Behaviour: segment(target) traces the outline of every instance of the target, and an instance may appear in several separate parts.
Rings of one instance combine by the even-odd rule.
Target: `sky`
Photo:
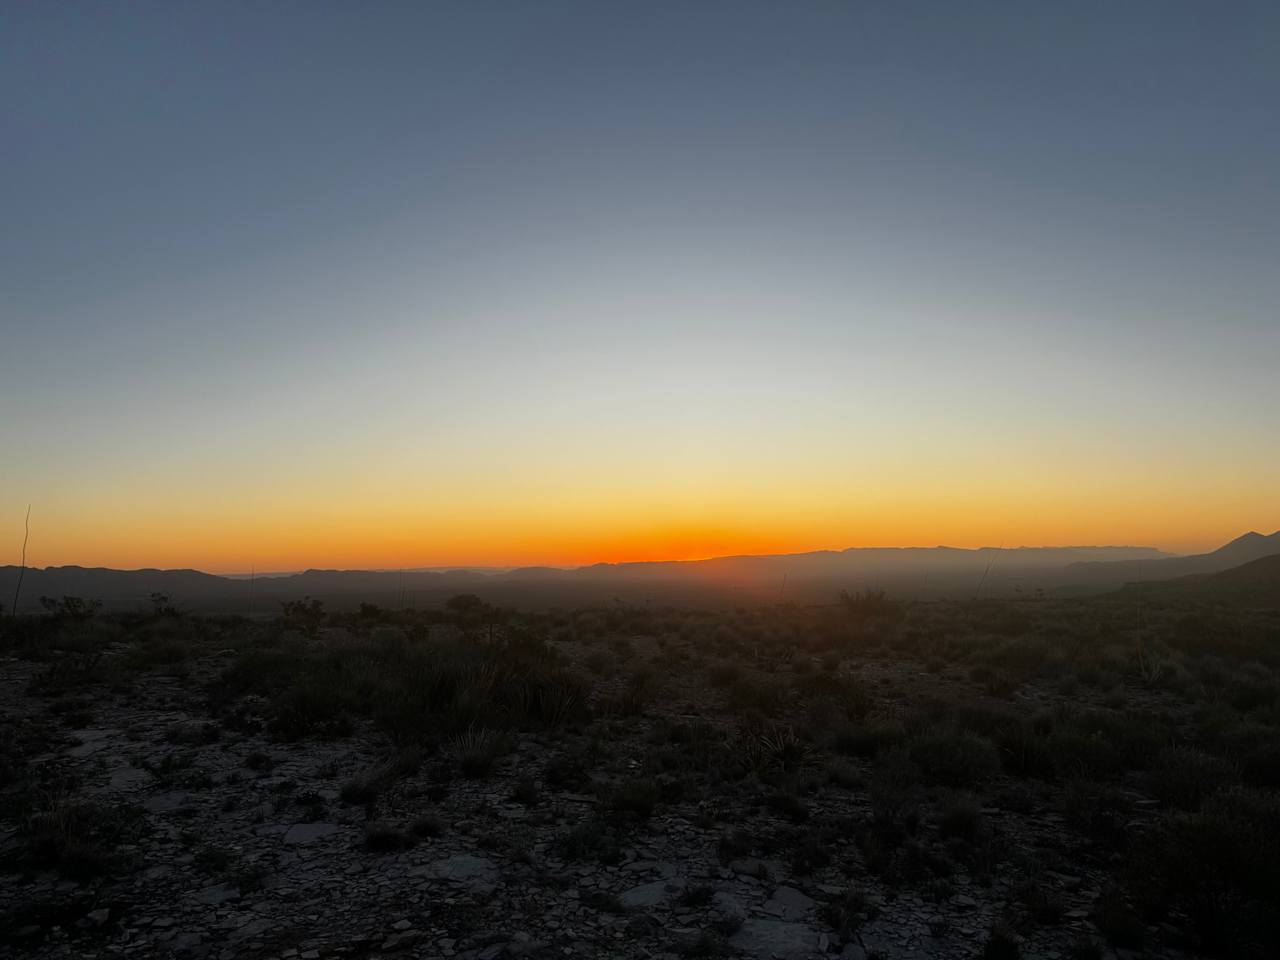
[[[3,4],[0,25],[0,563],[18,563],[27,504],[32,507],[27,563],[246,569],[551,564],[890,545],[1143,544],[1187,553],[1280,525],[1280,12],[1273,3],[466,3]]]

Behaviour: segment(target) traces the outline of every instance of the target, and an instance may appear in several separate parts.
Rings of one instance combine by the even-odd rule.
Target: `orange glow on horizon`
[[[302,454],[265,474],[255,464],[211,461],[165,473],[131,465],[75,476],[63,488],[32,499],[31,565],[192,568],[218,573],[333,568],[578,566],[601,562],[671,560],[868,547],[1129,545],[1189,554],[1212,549],[1250,529],[1268,533],[1280,526],[1264,461],[1252,469],[1179,453],[1162,462],[1096,465],[1076,449],[961,453],[935,446],[926,454],[888,449],[872,463],[856,444],[844,451],[808,440],[767,459],[751,451],[731,459],[723,450],[670,452],[656,439],[651,448],[618,454],[584,443],[582,452],[532,449],[523,458],[496,446],[489,464],[477,458],[443,466],[416,451],[369,450],[368,455]],[[0,510],[0,546],[16,564],[25,501],[7,500]]]
[[[979,507],[948,515],[935,511],[845,511],[827,516],[779,515],[752,523],[677,521],[620,521],[610,528],[589,518],[492,516],[488,522],[419,517],[397,523],[381,517],[276,517],[271,521],[214,523],[195,517],[156,523],[118,524],[100,520],[70,529],[52,526],[33,511],[33,535],[27,561],[33,566],[79,565],[124,568],[193,568],[215,573],[267,572],[313,568],[378,569],[462,566],[493,567],[534,566],[572,567],[599,563],[702,559],[720,556],[795,553],[863,547],[934,547],[1115,545],[1152,546],[1178,554],[1210,550],[1256,526],[1237,516],[1199,517],[1200,523],[1173,531],[1157,516],[1144,516],[1130,508],[1108,518],[1063,505],[1051,516],[1007,505],[1003,516]]]

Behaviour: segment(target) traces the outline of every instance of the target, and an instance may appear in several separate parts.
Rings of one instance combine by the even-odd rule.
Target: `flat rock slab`
[[[225,884],[217,884],[203,888],[193,895],[196,901],[210,905],[219,905],[225,902],[237,900],[242,896],[236,887]]]
[[[249,920],[226,935],[231,942],[238,942],[255,938],[273,929],[278,926],[279,921],[264,917],[258,917]]]
[[[113,768],[106,783],[100,784],[92,788],[90,792],[97,794],[124,792],[149,785],[153,779],[152,775],[145,770],[128,765]]]
[[[633,887],[620,895],[618,899],[622,906],[628,910],[637,910],[655,907],[683,889],[683,883],[675,880],[660,880]]]
[[[746,919],[747,912],[741,901],[730,893],[725,891],[717,891],[713,896],[712,902],[716,910],[724,916],[739,919]]]
[[[142,802],[142,806],[147,812],[158,813],[169,812],[180,807],[188,801],[189,795],[183,792],[166,792],[151,796]]]
[[[665,861],[643,860],[637,860],[622,867],[623,871],[640,873],[652,871],[665,878],[674,878],[679,874],[679,867],[674,863]]]
[[[763,904],[763,911],[786,920],[798,920],[803,918],[816,906],[815,901],[796,889],[788,886],[781,886],[776,889],[770,899]]]
[[[751,919],[746,921],[730,940],[733,947],[752,956],[769,960],[798,960],[819,955],[821,934],[814,928],[806,924],[777,920]]]
[[[436,861],[413,870],[413,875],[430,877],[454,882],[491,881],[497,877],[497,867],[491,860],[475,856],[461,855]]]
[[[292,826],[284,834],[283,843],[292,845],[309,843],[337,832],[341,828],[337,825],[329,823],[300,823]]]
[[[65,755],[74,758],[81,758],[89,756],[104,750],[112,745],[111,737],[120,733],[118,729],[83,729],[70,733],[73,737],[81,741],[81,743],[64,751]]]

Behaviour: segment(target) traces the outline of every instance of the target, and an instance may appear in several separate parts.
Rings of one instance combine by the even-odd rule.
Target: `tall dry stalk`
[[[31,507],[29,503],[24,524],[24,538],[22,548],[20,569],[14,595],[13,605],[11,611],[11,617],[16,617],[17,613],[17,607],[22,583],[25,573],[27,544],[29,537],[29,520]]]

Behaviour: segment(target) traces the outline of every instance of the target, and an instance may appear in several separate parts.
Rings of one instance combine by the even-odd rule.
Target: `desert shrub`
[[[1135,950],[1141,949],[1145,943],[1147,934],[1146,928],[1141,919],[1131,906],[1115,891],[1110,891],[1098,900],[1092,916],[1094,924],[1112,946],[1124,949]]]
[[[143,671],[184,662],[193,656],[194,650],[188,639],[181,634],[186,625],[170,620],[164,620],[143,630],[121,659],[122,665],[131,670]]]
[[[795,823],[803,823],[809,819],[809,809],[800,797],[793,793],[786,791],[775,791],[766,796],[766,805],[772,810]]]
[[[937,825],[939,836],[943,839],[959,838],[965,840],[974,840],[983,829],[984,821],[980,807],[973,799],[965,797],[958,797],[951,800],[942,806],[937,813]]]
[[[39,600],[41,606],[52,619],[61,623],[83,621],[93,618],[102,607],[101,600],[88,600],[78,597],[65,595],[60,599],[48,596],[41,596]]]
[[[247,768],[254,771],[263,772],[271,770],[276,764],[276,760],[269,755],[261,751],[253,751],[245,759],[244,764]]]
[[[398,779],[416,773],[420,767],[421,760],[419,752],[415,749],[406,749],[393,754],[347,781],[340,788],[340,798],[344,803],[355,804],[371,804],[385,790]]]
[[[857,592],[841,591],[840,598],[845,612],[851,621],[864,622],[870,620],[884,620],[893,621],[901,618],[904,612],[903,605],[889,598],[884,590],[865,589]]]
[[[621,850],[617,836],[612,827],[598,819],[590,819],[576,826],[558,838],[553,845],[556,852],[566,859],[579,861],[592,860],[604,865],[614,865],[621,859]]]
[[[1273,707],[1280,701],[1280,686],[1274,678],[1268,677],[1248,679],[1236,685],[1230,695],[1230,703],[1236,710],[1247,713]]]
[[[415,819],[411,827],[411,831],[416,837],[425,839],[437,837],[444,833],[445,827],[444,821],[438,816],[434,814],[425,814]]]
[[[141,809],[130,806],[105,804],[78,796],[70,784],[58,782],[37,787],[21,802],[27,813],[21,822],[21,835],[29,861],[35,866],[55,868],[68,879],[83,883],[119,868],[124,862],[117,849],[123,844],[135,842],[145,832],[145,821]]]
[[[788,861],[791,871],[796,875],[808,875],[827,867],[833,862],[832,847],[843,833],[833,825],[825,824],[797,832],[790,841]]]
[[[1086,733],[1073,730],[1056,730],[1049,736],[1047,746],[1052,757],[1055,774],[1059,779],[1105,779],[1115,776],[1123,770],[1123,762],[1113,743],[1103,735]]]
[[[1018,960],[1021,954],[1019,942],[1016,933],[1007,923],[997,923],[990,928],[982,950],[982,960]]]
[[[1050,780],[1057,773],[1058,766],[1048,731],[1037,730],[1031,723],[1018,722],[1004,726],[993,735],[1000,752],[1002,767],[1007,773],[1017,776]]]
[[[850,756],[870,758],[903,742],[907,735],[905,728],[899,722],[887,720],[871,720],[860,723],[846,723],[836,725],[830,737],[831,748],[837,752]]]
[[[339,794],[341,802],[348,804],[368,804],[374,802],[381,792],[381,786],[377,781],[363,773],[346,782],[341,786]]]
[[[587,759],[580,754],[561,754],[549,760],[544,770],[544,781],[554,789],[580,791],[589,786],[591,781]]]
[[[957,788],[981,784],[1000,772],[1000,756],[995,746],[990,740],[968,732],[937,731],[923,734],[912,741],[909,748],[911,758],[918,766],[925,777],[931,782]]]
[[[844,790],[862,790],[865,786],[865,780],[860,770],[855,766],[847,761],[837,760],[827,766],[827,782]]]
[[[206,723],[186,721],[179,721],[168,725],[165,731],[165,740],[172,744],[181,744],[196,745],[214,743],[221,737],[221,728],[215,723]]]
[[[621,689],[611,696],[600,699],[600,712],[608,716],[621,717],[639,716],[655,700],[661,687],[661,680],[656,671],[649,667],[644,667],[633,672],[628,676]]]
[[[1271,742],[1259,744],[1246,752],[1242,758],[1242,776],[1249,785],[1274,789],[1280,787],[1280,739]]]
[[[867,788],[873,816],[857,830],[855,839],[864,856],[868,870],[875,875],[887,878],[896,874],[895,857],[898,850],[918,832],[921,820],[920,812],[918,774],[903,751],[894,751],[875,770]]]
[[[1014,895],[1028,917],[1034,922],[1041,925],[1051,925],[1060,922],[1066,911],[1066,906],[1058,893],[1049,886],[1033,877],[1028,876],[1022,879],[1014,888]]]
[[[1127,832],[1126,825],[1130,815],[1131,803],[1127,795],[1113,786],[1086,780],[1071,780],[1064,785],[1061,796],[1063,812],[1067,823],[1075,829],[1086,835],[1091,841],[1105,847],[1118,848],[1124,843]]]
[[[275,703],[275,715],[268,726],[273,735],[284,741],[297,741],[310,736],[325,739],[346,736],[352,731],[352,724],[347,714],[351,703],[348,692],[337,677],[304,679],[278,696]]]
[[[944,717],[957,729],[997,740],[1011,728],[1024,724],[1024,718],[1015,708],[1003,703],[998,704],[980,700],[949,703],[945,702],[933,705],[934,716]]]
[[[691,908],[705,907],[711,903],[715,893],[715,888],[709,884],[697,884],[686,888],[679,898],[681,905]]]
[[[282,602],[282,619],[290,627],[298,630],[310,637],[316,636],[325,618],[322,601],[307,597],[301,600]]]
[[[482,779],[488,776],[497,760],[509,750],[509,742],[505,736],[483,727],[473,727],[458,734],[450,741],[449,748],[460,772],[469,779]]]
[[[717,856],[722,864],[750,856],[754,848],[754,843],[751,833],[739,828],[721,835],[717,842]]]
[[[1280,796],[1243,788],[1233,788],[1213,794],[1196,812],[1173,813],[1139,844],[1133,855],[1130,890],[1148,909],[1158,915],[1173,910],[1187,916],[1203,950],[1222,955],[1256,952],[1269,956],[1280,952],[1280,920],[1274,908],[1280,901]]]
[[[1066,955],[1069,960],[1103,960],[1103,948],[1094,938],[1088,935],[1080,934],[1068,944]]]
[[[1212,793],[1238,781],[1239,773],[1230,763],[1191,747],[1169,747],[1160,752],[1146,778],[1147,785],[1152,794],[1164,804],[1181,809],[1195,809]]]
[[[512,799],[526,806],[533,806],[540,802],[541,795],[536,783],[531,776],[522,776],[518,780],[512,794]]]
[[[769,680],[755,680],[741,677],[727,687],[729,704],[732,709],[743,712],[752,712],[767,716],[773,716],[782,710],[788,699],[788,691],[779,683]]]
[[[349,716],[369,716],[399,744],[422,742],[477,726],[537,725],[556,726],[574,721],[587,713],[587,691],[581,679],[569,673],[544,641],[517,636],[488,643],[462,641],[405,644],[399,635],[392,641],[347,643],[320,650],[291,644],[245,651],[209,690],[214,704],[225,707],[234,698],[253,693],[270,699],[274,712],[272,729],[287,739],[343,732]]]
[[[820,907],[820,916],[837,934],[843,940],[853,939],[863,925],[877,916],[878,909],[859,888],[851,887],[833,897]]]
[[[774,725],[757,734],[745,733],[738,742],[738,748],[751,769],[759,775],[774,770],[789,774],[797,773],[812,760],[812,752],[808,744],[801,739],[790,726]]]
[[[26,692],[35,695],[54,696],[107,680],[107,671],[102,650],[88,650],[90,651],[63,653],[31,677]]]
[[[607,809],[617,817],[647,820],[652,814],[660,798],[659,787],[650,779],[632,779],[619,784],[607,793]]]
[[[270,697],[288,688],[300,672],[310,666],[310,658],[306,651],[292,647],[264,647],[246,649],[228,666],[210,686],[209,693],[215,706],[224,706],[236,698],[251,695]]]
[[[717,661],[710,664],[707,669],[708,682],[714,687],[721,688],[729,686],[739,681],[742,675],[741,668],[732,662]]]
[[[820,672],[802,677],[795,682],[796,690],[805,698],[818,699],[830,704],[836,713],[849,720],[863,721],[873,706],[873,700],[863,684],[855,677],[827,672]]]

